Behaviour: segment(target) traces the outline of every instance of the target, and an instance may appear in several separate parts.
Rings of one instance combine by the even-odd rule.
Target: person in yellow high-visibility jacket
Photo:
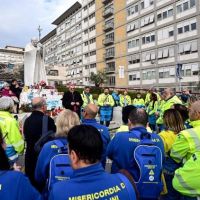
[[[112,96],[112,95],[109,94],[109,90],[110,89],[106,88],[104,89],[104,93],[100,94],[98,98],[98,104],[100,107],[100,124],[102,124],[103,125],[105,121],[107,128],[109,125],[112,117],[112,113],[113,107],[115,104],[114,100]]]
[[[163,123],[163,115],[165,111],[169,109],[175,104],[182,104],[181,100],[175,95],[175,91],[174,90],[170,88],[166,88],[163,93],[162,95],[162,99],[163,98],[165,102],[163,102],[163,104],[159,113],[159,116],[156,122],[156,124],[160,127],[162,128],[160,128],[162,131],[163,127],[162,129]]]
[[[146,95],[145,100],[145,106],[147,107],[151,101],[151,97],[150,99],[152,93],[155,93],[157,96],[157,100],[160,101],[161,100],[160,96],[157,92],[156,88],[153,87],[149,89]]]
[[[183,195],[190,197],[195,197],[190,199],[197,199],[197,197],[200,197],[200,155],[200,151],[198,151],[193,154],[193,155],[192,154],[189,160],[184,164],[184,166],[176,170],[175,173],[173,180],[173,187],[179,192]]]
[[[130,105],[131,105],[131,98],[128,94],[128,91],[126,90],[124,90],[124,93],[120,95],[120,106],[123,107]]]
[[[196,151],[200,150],[200,101],[196,101],[198,102],[193,103],[190,108],[189,113],[190,124],[193,128],[188,129],[184,130],[179,133],[177,138],[176,138],[175,142],[172,147],[170,156],[171,156],[173,160],[174,160],[178,163],[183,163],[190,159],[190,158]]]
[[[145,103],[143,98],[141,98],[141,93],[137,93],[137,95],[135,99],[133,101],[133,105],[137,108],[144,108],[145,107]]]
[[[0,128],[2,132],[3,136],[5,140],[6,146],[6,153],[11,163],[14,164],[14,162],[18,159],[18,155],[23,153],[24,149],[24,140],[19,130],[19,125],[15,118],[12,116],[10,112],[14,105],[14,104],[13,100],[9,97],[3,97],[1,98],[0,99]]]
[[[84,89],[83,93],[81,95],[83,102],[82,108],[84,108],[89,104],[91,103],[94,104],[94,102],[92,94],[90,92],[90,87],[88,86],[87,85]]]

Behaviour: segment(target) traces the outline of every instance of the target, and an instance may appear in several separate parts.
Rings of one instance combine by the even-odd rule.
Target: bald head
[[[190,109],[189,110],[189,119],[192,121],[200,120],[200,100],[197,101],[192,104],[191,105]]]
[[[147,125],[148,119],[148,115],[144,109],[140,108],[136,109],[133,109],[129,115],[129,120],[133,126],[140,125],[146,127]]]
[[[84,118],[89,119],[94,119],[96,116],[98,112],[98,107],[94,104],[89,104],[85,107],[84,111],[85,109],[85,114]]]
[[[42,110],[46,103],[45,99],[41,97],[36,97],[32,99],[32,108],[35,110]]]

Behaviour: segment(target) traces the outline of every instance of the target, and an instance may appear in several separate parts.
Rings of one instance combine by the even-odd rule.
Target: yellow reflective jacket
[[[173,145],[175,141],[177,136],[173,131],[169,130],[166,130],[161,132],[160,131],[159,136],[160,136],[162,140],[164,145],[165,153],[167,153],[171,150],[172,146]]]
[[[137,99],[139,98],[135,98],[133,101],[133,105],[137,107],[144,107],[145,105],[144,99],[143,98]]]
[[[158,124],[163,124],[163,116],[165,111],[169,109],[175,104],[182,104],[181,100],[175,95],[176,96],[174,96],[163,103],[163,104],[160,111],[159,116],[159,117],[156,122]]]
[[[113,107],[115,103],[113,98],[110,94],[106,95],[103,93],[99,95],[98,100],[98,105],[100,106],[104,106],[105,104],[109,106],[112,106]]]
[[[8,112],[4,111],[0,111],[0,129],[2,130],[3,136],[4,137],[5,135],[5,142],[7,146],[13,146],[16,152],[19,154],[23,153],[24,149],[24,141],[22,135],[19,130],[19,125],[15,118]]]
[[[184,130],[179,133],[176,139],[174,144],[172,145],[171,154],[170,153],[171,158],[175,160],[178,163],[183,162],[183,163],[187,161],[195,152],[200,151],[200,120],[196,120],[198,121],[193,121],[190,123],[193,127],[194,128]]]
[[[117,129],[116,133],[121,132],[128,132],[129,130],[129,129],[128,125],[122,125]],[[152,131],[150,127],[149,126],[146,128],[149,133],[152,133]]]
[[[199,151],[195,153],[194,153],[190,158],[184,165],[184,166],[176,170],[175,173],[173,180],[173,185],[174,189],[175,189],[183,195],[187,196],[194,197],[200,196],[200,156],[200,152]]]
[[[147,107],[150,102],[152,100],[150,99],[151,95],[152,94],[148,92],[146,95],[145,100],[145,104]],[[156,92],[157,97],[157,101],[160,101],[161,99],[160,95],[157,93]]]
[[[129,105],[131,105],[131,97],[128,95],[124,96],[126,95],[120,95],[120,106],[123,107]]]
[[[83,102],[82,108],[83,107],[84,108],[90,103],[94,104],[94,102],[92,94],[90,94],[87,96],[84,92],[83,90],[83,93],[81,95]]]

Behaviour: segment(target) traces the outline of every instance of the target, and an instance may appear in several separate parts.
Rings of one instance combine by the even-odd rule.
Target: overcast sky
[[[9,45],[23,47],[30,42],[31,37],[38,37],[38,33],[37,29],[39,25],[42,27],[42,37],[46,35],[50,31],[56,27],[51,24],[54,20],[64,12],[72,5],[77,1],[75,0],[0,0],[0,47],[5,47],[3,46]]]

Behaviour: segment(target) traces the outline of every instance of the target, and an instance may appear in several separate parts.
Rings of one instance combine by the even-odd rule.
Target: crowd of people
[[[32,113],[24,122],[22,133],[20,131],[18,122],[12,115],[14,104],[12,95],[5,95],[0,98],[0,199],[10,200],[27,199],[74,200],[116,199],[127,200],[197,200],[200,194],[200,102],[197,97],[190,95],[188,90],[184,89],[181,95],[177,96],[175,90],[167,88],[161,93],[157,92],[155,88],[151,88],[143,99],[141,94],[137,93],[136,98],[132,100],[125,88],[120,95],[117,89],[110,94],[109,88],[105,88],[103,93],[99,95],[98,100],[94,100],[89,87],[85,87],[82,95],[77,91],[74,85],[70,85],[68,91],[64,93],[62,101],[64,109],[58,115],[55,120],[45,114],[47,109],[45,99],[41,97],[32,98]],[[114,137],[111,139],[109,127],[113,116],[113,109],[118,106],[122,107],[122,125],[114,131]],[[19,158],[25,154],[25,166],[20,166]]]

